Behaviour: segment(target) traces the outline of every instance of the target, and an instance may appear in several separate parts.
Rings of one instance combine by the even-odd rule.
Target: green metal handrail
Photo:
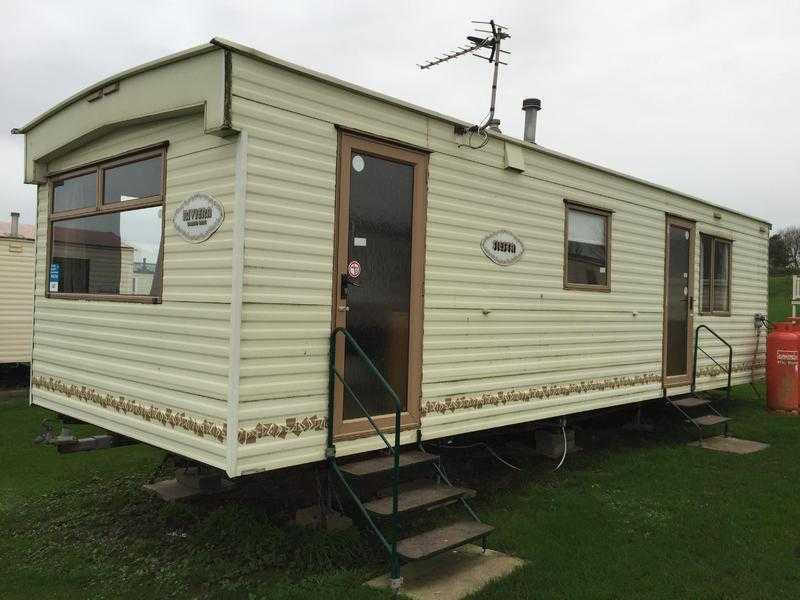
[[[709,358],[722,370],[727,373],[726,401],[730,401],[731,391],[732,365],[733,349],[730,343],[729,343],[705,324],[696,326],[694,340],[693,373],[691,384],[691,393],[695,393],[696,385],[698,358],[698,350],[702,352]],[[728,348],[728,365],[727,369],[703,349],[699,347],[699,333],[702,328],[709,332]]]
[[[397,545],[399,534],[398,500],[400,477],[400,439],[402,404],[396,393],[363,349],[348,331],[342,327],[337,327],[331,333],[330,340],[329,398],[326,457],[341,481],[391,556],[391,578],[397,581],[400,577],[400,566]],[[342,382],[343,388],[355,401],[362,413],[393,455],[392,524],[392,539],[389,543],[372,519],[338,467],[335,461],[335,448],[333,436],[335,385],[337,379]],[[372,373],[376,376],[384,388],[391,396],[395,404],[395,416],[394,447],[390,444],[363,404],[336,367],[336,349],[337,337],[339,333],[343,334],[345,340],[364,362]]]

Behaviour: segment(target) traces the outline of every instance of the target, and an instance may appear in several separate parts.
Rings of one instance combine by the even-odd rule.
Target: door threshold
[[[374,429],[370,428],[370,430],[334,434],[334,442],[346,441],[350,441],[358,439],[363,439],[371,437],[379,437],[377,432]],[[420,423],[410,423],[401,425],[400,432],[402,433],[407,431],[420,429]],[[394,429],[393,427],[389,429],[381,429],[381,433],[386,437],[394,435]]]

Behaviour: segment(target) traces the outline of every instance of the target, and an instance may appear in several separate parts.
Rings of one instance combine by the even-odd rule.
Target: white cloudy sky
[[[350,2],[261,1],[245,2],[182,2],[138,0],[134,2],[0,0],[0,174],[0,219],[6,219],[9,210],[21,208],[24,222],[33,222],[34,187],[22,184],[23,138],[7,133],[76,91],[119,70],[222,36],[362,85],[470,121],[478,121],[488,109],[489,73],[487,64],[470,57],[422,73],[414,64],[462,42],[472,20],[492,17],[512,30],[510,65],[501,72],[498,111],[504,133],[522,136],[521,99],[532,96],[543,99],[538,141],[548,147],[768,219],[777,227],[800,222],[800,3],[796,0],[655,0],[597,1],[581,0]]]

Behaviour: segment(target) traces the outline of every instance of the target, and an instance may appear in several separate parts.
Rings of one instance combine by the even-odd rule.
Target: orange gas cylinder
[[[799,367],[800,347],[800,326],[792,322],[775,323],[773,331],[767,336],[767,405],[770,410],[791,411],[798,411],[800,407],[800,371]]]

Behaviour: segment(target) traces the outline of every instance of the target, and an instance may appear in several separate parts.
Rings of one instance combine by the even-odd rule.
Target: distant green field
[[[791,315],[791,306],[790,302],[791,296],[791,275],[783,276],[770,276],[768,286],[768,317],[770,321],[777,322],[782,320]]]

